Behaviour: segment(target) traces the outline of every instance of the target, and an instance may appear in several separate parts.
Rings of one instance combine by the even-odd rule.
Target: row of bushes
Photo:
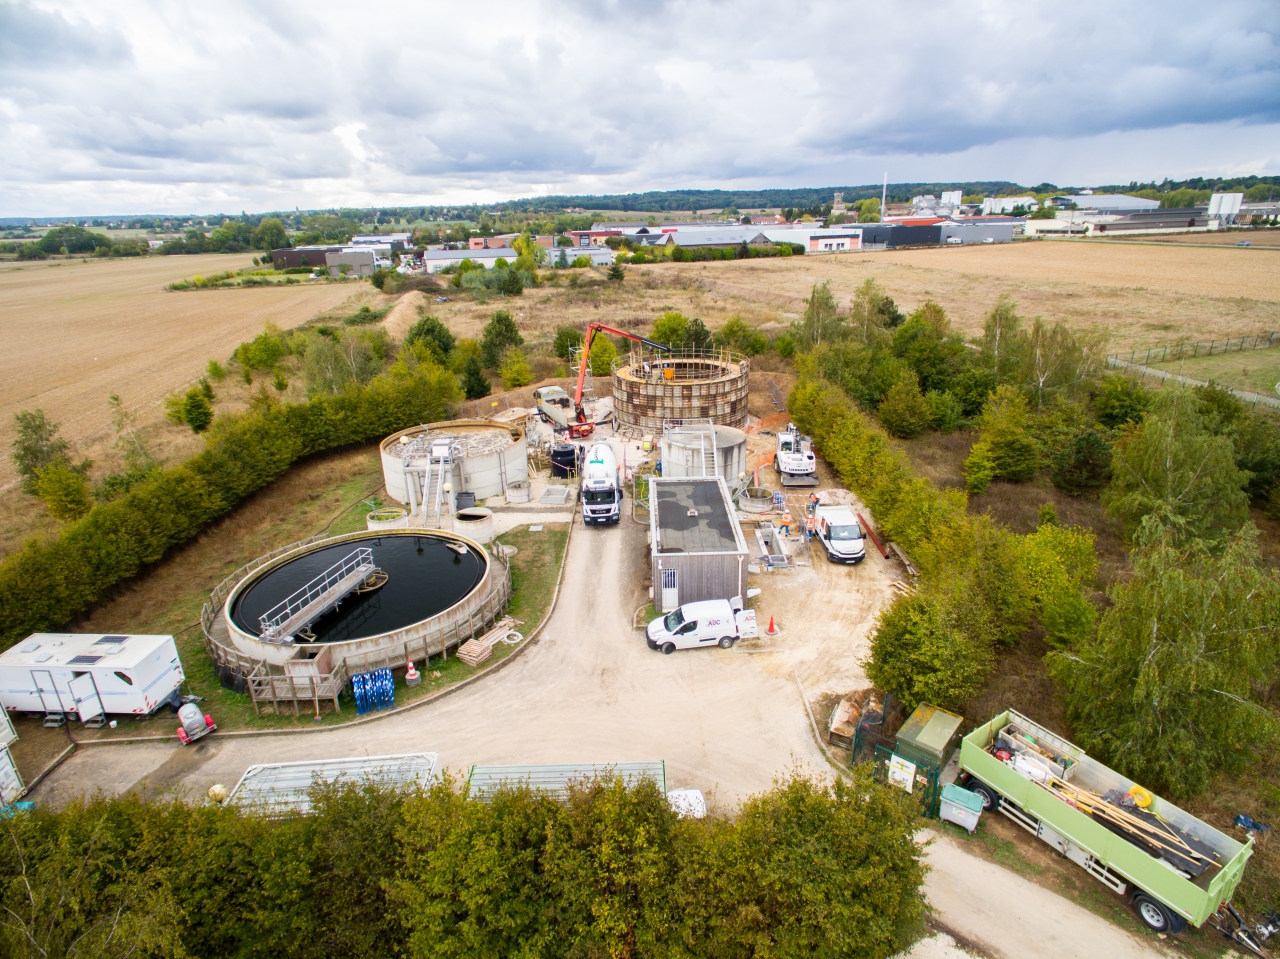
[[[132,796],[8,818],[0,848],[0,940],[7,956],[43,956],[366,957],[702,957],[803,956],[879,959],[902,949],[919,924],[924,867],[914,833],[919,824],[912,798],[856,770],[852,785],[795,778],[745,802],[734,819],[679,820],[656,784],[605,778],[576,786],[564,805],[524,788],[499,791],[488,804],[470,800],[448,780],[418,793],[385,792],[372,786],[314,787],[311,815],[272,819],[220,806],[146,802]]]
[[[980,689],[995,662],[998,646],[1013,644],[1031,623],[1040,621],[1051,644],[1064,649],[1089,633],[1096,614],[1081,590],[1092,582],[1096,569],[1093,533],[1046,522],[1028,536],[1016,536],[987,517],[968,514],[966,494],[958,490],[942,490],[915,474],[904,453],[895,447],[887,433],[838,389],[814,374],[811,366],[791,395],[788,408],[798,426],[813,437],[816,448],[870,509],[886,536],[906,550],[922,571],[919,591],[899,600],[883,614],[873,640],[868,675],[879,687],[896,691],[908,707],[924,702],[955,709]]]
[[[458,391],[453,374],[435,364],[399,364],[362,386],[352,386],[337,396],[320,395],[303,404],[281,405],[262,395],[251,411],[241,417],[218,417],[213,424],[203,453],[175,468],[161,471],[113,502],[97,504],[84,518],[66,527],[55,540],[29,542],[0,564],[0,642],[6,647],[32,632],[56,628],[85,611],[115,586],[192,537],[251,493],[270,483],[301,457],[379,438],[411,424],[443,419]]]

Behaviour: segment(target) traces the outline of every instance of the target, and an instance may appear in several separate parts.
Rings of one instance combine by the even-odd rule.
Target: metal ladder
[[[442,524],[449,494],[445,493],[444,486],[451,480],[453,467],[458,451],[454,444],[439,443],[432,446],[429,451],[423,487],[422,512],[422,519],[424,527],[432,520],[438,528]]]
[[[708,477],[714,477],[718,475],[718,462],[713,423],[708,434],[699,433],[703,476]]]

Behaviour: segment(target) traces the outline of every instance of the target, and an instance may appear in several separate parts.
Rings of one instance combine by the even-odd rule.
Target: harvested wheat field
[[[61,424],[61,434],[88,454],[112,429],[107,397],[117,392],[142,423],[159,417],[162,398],[201,376],[210,358],[225,360],[240,342],[257,334],[268,321],[288,329],[370,287],[366,284],[301,284],[282,287],[171,292],[163,288],[175,280],[250,266],[250,255],[152,257],[134,260],[72,260],[0,266],[0,450],[0,486],[11,484],[16,476],[7,453],[13,438],[13,414],[20,410],[42,408],[50,419]]]
[[[723,297],[794,312],[803,309],[802,299],[815,281],[828,280],[842,302],[868,277],[874,277],[906,311],[928,298],[936,299],[965,331],[979,332],[984,314],[1003,292],[1015,298],[1023,315],[1065,320],[1074,327],[1097,324],[1109,334],[1114,348],[1170,342],[1180,337],[1237,336],[1280,328],[1280,264],[1266,251],[1050,241],[1013,244],[737,261],[709,265],[667,265],[653,270],[691,273],[709,281],[708,288]]]

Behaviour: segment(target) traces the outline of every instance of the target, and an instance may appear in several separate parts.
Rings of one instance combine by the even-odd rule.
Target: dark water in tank
[[[383,588],[363,596],[352,593],[334,610],[312,623],[317,642],[336,642],[376,635],[404,627],[434,615],[457,603],[474,588],[483,573],[484,562],[470,550],[463,556],[448,548],[442,540],[431,537],[373,535],[313,551],[262,576],[240,595],[232,612],[235,623],[251,635],[261,634],[260,616],[359,547],[371,547],[374,563],[390,576]]]

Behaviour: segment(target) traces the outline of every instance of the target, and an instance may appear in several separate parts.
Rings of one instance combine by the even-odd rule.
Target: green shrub
[[[60,425],[49,422],[42,409],[31,411],[22,410],[15,415],[16,437],[12,444],[11,456],[25,491],[34,495],[38,472],[56,460],[67,460],[69,447],[67,441],[58,437]]]
[[[304,404],[264,406],[242,416],[219,417],[210,430],[204,451],[190,461],[141,483],[113,502],[97,505],[54,540],[29,542],[0,563],[0,640],[7,645],[33,632],[55,629],[84,612],[111,589],[195,535],[251,493],[270,483],[301,457],[376,439],[413,424],[442,419],[458,397],[456,381],[450,372],[434,366],[409,367],[400,363],[362,388],[351,388],[337,396],[320,396]]]
[[[1138,381],[1119,373],[1104,375],[1099,381],[1093,399],[1094,408],[1099,423],[1106,427],[1117,428],[1126,424],[1139,422],[1150,405],[1150,396]]]
[[[989,644],[961,624],[957,611],[957,597],[949,592],[916,593],[900,599],[883,612],[877,625],[867,675],[879,688],[894,691],[909,711],[924,702],[948,709],[958,708],[978,691],[994,663],[994,655]]]
[[[903,371],[897,382],[891,387],[877,408],[877,415],[890,434],[900,438],[912,438],[925,430],[930,424],[930,407],[921,393],[916,374],[913,370],[908,369]]]
[[[1086,429],[1077,434],[1071,442],[1053,458],[1050,475],[1055,486],[1074,495],[1097,491],[1104,487],[1110,474],[1111,444],[1096,429]]]
[[[612,364],[617,358],[617,350],[612,341],[606,336],[598,333],[593,339],[589,356],[590,371],[593,377],[608,377],[612,375]]]
[[[208,361],[207,371],[207,375],[213,379],[219,381],[223,380],[227,374],[227,370],[217,361],[212,359]]]
[[[499,373],[505,390],[511,390],[520,388],[533,381],[534,377],[523,351],[520,347],[507,347],[501,360]]]
[[[278,328],[268,324],[264,331],[251,341],[241,344],[235,352],[234,357],[246,370],[268,370],[289,353],[288,345]]]
[[[484,366],[491,369],[497,369],[502,356],[507,348],[513,346],[522,346],[524,341],[510,312],[506,310],[497,310],[484,328],[481,344],[482,357]]]
[[[83,475],[73,470],[65,459],[58,458],[53,460],[37,472],[35,483],[35,493],[44,503],[52,516],[58,520],[67,521],[79,519],[90,510],[90,503],[88,483]]]
[[[990,445],[982,439],[973,444],[963,466],[967,491],[976,495],[985,493],[996,474],[996,468]]]
[[[484,375],[480,361],[477,356],[471,355],[466,358],[463,369],[462,386],[467,400],[479,399],[489,395],[492,388],[490,382]]]
[[[553,354],[567,362],[572,358],[572,350],[582,346],[584,338],[583,331],[574,326],[561,326],[556,331],[552,347]]]
[[[949,391],[938,391],[934,390],[927,393],[924,398],[928,409],[930,426],[935,430],[942,433],[952,432],[959,427],[963,414],[963,410],[959,399]]]
[[[446,325],[436,317],[424,313],[407,332],[403,341],[407,345],[417,342],[430,342],[438,349],[443,360],[447,359],[454,349],[456,344],[456,339]]]
[[[782,358],[789,358],[794,357],[796,350],[796,344],[794,339],[789,332],[783,332],[778,336],[774,342],[774,348]]]
[[[207,430],[213,419],[213,411],[208,399],[200,389],[196,388],[191,390],[185,395],[182,405],[182,419],[196,434],[201,433]]]

